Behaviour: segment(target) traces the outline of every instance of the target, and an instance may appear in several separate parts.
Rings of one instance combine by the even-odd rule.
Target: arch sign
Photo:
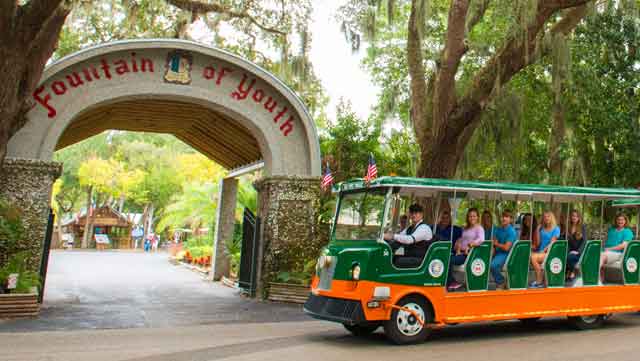
[[[8,152],[10,157],[50,160],[62,134],[77,116],[93,108],[107,105],[128,99],[155,99],[195,103],[211,109],[238,123],[257,140],[268,173],[274,175],[318,176],[320,171],[320,157],[317,134],[314,123],[299,98],[277,78],[256,65],[224,51],[191,42],[178,40],[137,40],[111,43],[84,50],[62,59],[48,67],[39,86],[33,93],[33,103],[26,126],[10,140]],[[150,123],[148,131],[157,131]]]

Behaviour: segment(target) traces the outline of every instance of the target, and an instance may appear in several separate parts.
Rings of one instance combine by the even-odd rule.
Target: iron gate
[[[257,247],[259,236],[259,228],[260,220],[252,213],[250,209],[245,208],[243,213],[242,232],[242,239],[240,263],[239,274],[239,287],[249,294],[250,298],[255,296],[256,284]]]

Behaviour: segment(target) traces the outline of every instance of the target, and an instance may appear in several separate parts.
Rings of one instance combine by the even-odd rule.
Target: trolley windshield
[[[335,225],[335,240],[375,240],[379,238],[383,221],[386,191],[386,188],[376,188],[374,189],[366,189],[354,192],[343,193],[340,199]]]

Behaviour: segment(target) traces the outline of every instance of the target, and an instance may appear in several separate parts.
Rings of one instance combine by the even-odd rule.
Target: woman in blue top
[[[608,231],[604,247],[604,251],[601,256],[600,267],[600,272],[601,282],[604,282],[604,269],[605,265],[610,265],[622,260],[624,250],[628,241],[633,240],[633,233],[628,227],[629,222],[627,216],[621,213],[616,215],[614,226],[610,227]]]
[[[544,211],[542,219],[542,225],[538,228],[539,238],[538,244],[531,255],[531,263],[536,275],[536,280],[531,283],[530,287],[535,288],[543,287],[543,271],[542,264],[548,251],[550,245],[557,240],[560,235],[560,230],[557,224],[555,216],[551,211]]]

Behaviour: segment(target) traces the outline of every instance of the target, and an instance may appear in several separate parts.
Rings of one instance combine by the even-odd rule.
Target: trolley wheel
[[[598,328],[602,326],[605,320],[606,316],[602,314],[598,315],[568,317],[570,324],[574,327],[579,330],[585,330],[594,329]]]
[[[417,296],[407,296],[398,302],[396,305],[407,310],[393,308],[390,319],[384,322],[384,328],[386,336],[393,342],[400,345],[417,343],[425,341],[431,333],[431,329],[427,325],[432,322],[433,318],[432,312],[423,297]],[[416,317],[416,316],[423,320],[422,324]],[[411,312],[406,311],[411,310]]]
[[[527,326],[531,326],[536,325],[541,318],[539,317],[536,317],[532,318],[522,318],[518,320],[524,325]]]
[[[362,336],[366,336],[371,334],[377,330],[380,326],[380,324],[378,323],[370,323],[372,324],[352,325],[343,324],[343,325],[347,331],[348,330],[352,335],[361,337]]]

